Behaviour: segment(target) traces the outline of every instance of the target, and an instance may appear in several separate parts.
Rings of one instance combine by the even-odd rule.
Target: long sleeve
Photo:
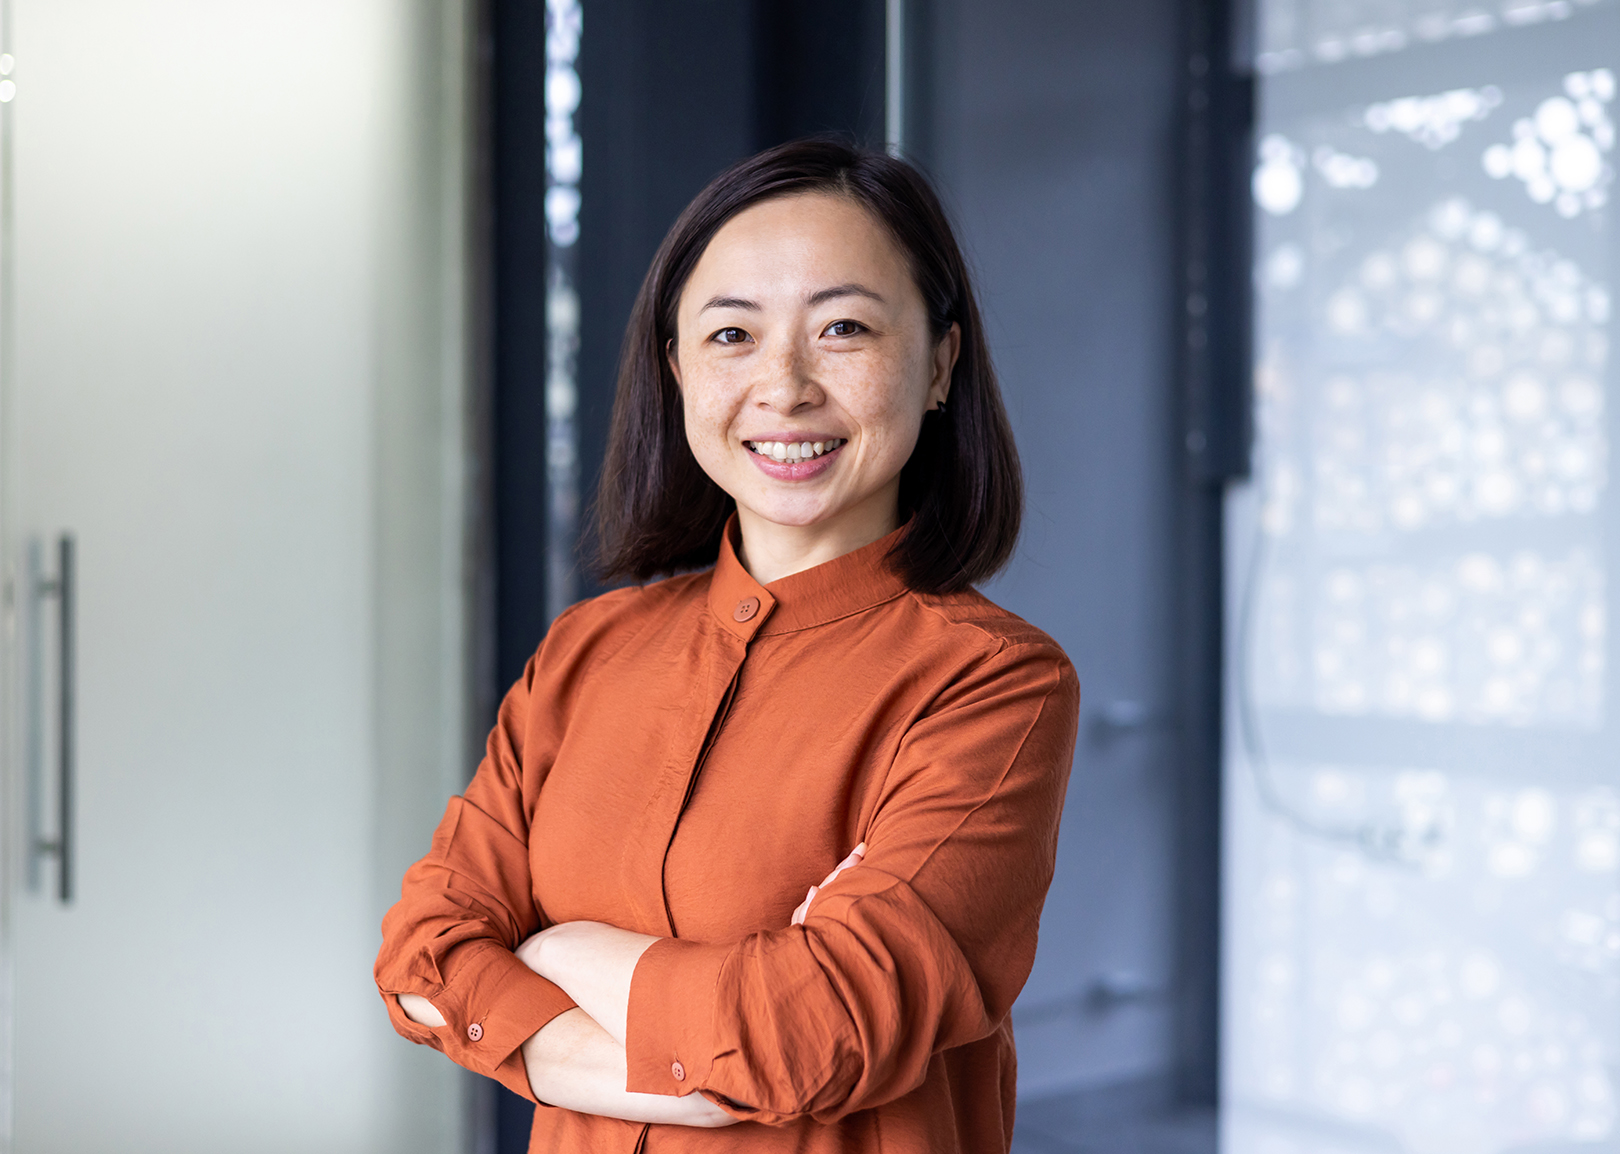
[[[1077,730],[1079,692],[1073,669],[1054,645],[1006,644],[955,681],[905,732],[866,834],[867,857],[819,894],[804,925],[753,934],[734,944],[664,939],[644,953],[631,984],[627,1043],[630,1091],[669,1094],[706,1090],[747,1118],[777,1124],[808,1115],[823,1123],[894,1100],[922,1084],[935,1053],[985,1037],[1000,1027],[1032,965],[1041,906],[1052,876],[1059,818]]]
[[[386,915],[374,976],[396,1030],[409,1040],[434,1047],[467,1068],[499,1080],[510,1089],[533,1100],[520,1047],[525,1040],[574,1003],[561,989],[529,970],[511,951],[541,927],[532,894],[528,847],[529,815],[539,773],[525,774],[523,766],[541,764],[550,736],[545,709],[533,709],[538,660],[532,658],[523,678],[507,695],[487,744],[486,755],[465,795],[451,798],[427,854],[405,874],[401,899]],[[429,1000],[445,1019],[446,1025],[434,1029],[412,1022],[399,1008],[398,995],[411,992]]]

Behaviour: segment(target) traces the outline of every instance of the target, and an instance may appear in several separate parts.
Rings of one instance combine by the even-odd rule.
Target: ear
[[[681,371],[676,353],[676,339],[672,337],[666,342],[664,353],[679,391],[683,386]]]
[[[945,404],[950,390],[953,370],[960,354],[961,334],[960,325],[954,321],[949,330],[936,346],[933,357],[933,372],[928,394],[928,409],[935,409]]]

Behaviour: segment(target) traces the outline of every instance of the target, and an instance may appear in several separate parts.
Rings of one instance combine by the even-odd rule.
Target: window
[[[1620,751],[1614,660],[1616,517],[1607,483],[1613,416],[1610,345],[1620,4],[1561,0],[1261,0],[1256,57],[1259,105],[1252,187],[1255,210],[1255,476],[1229,505],[1223,1092],[1230,1150],[1485,1152],[1620,1138]]]

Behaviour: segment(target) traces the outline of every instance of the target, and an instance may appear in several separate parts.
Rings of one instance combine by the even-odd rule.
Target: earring
[[[946,405],[943,400],[936,405],[936,410],[942,417],[946,412]]]

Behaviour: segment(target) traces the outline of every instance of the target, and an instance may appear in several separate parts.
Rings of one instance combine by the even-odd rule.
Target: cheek
[[[712,422],[717,400],[717,388],[712,374],[700,367],[686,373],[680,392],[683,411],[689,435],[700,433]]]
[[[724,452],[737,407],[723,380],[710,373],[690,374],[681,392],[682,408],[687,442],[701,463],[714,460]]]
[[[909,350],[887,355],[876,355],[864,364],[844,366],[841,391],[850,414],[872,437],[886,443],[899,442],[903,448],[913,442],[920,427],[922,411],[929,381],[928,364]]]

